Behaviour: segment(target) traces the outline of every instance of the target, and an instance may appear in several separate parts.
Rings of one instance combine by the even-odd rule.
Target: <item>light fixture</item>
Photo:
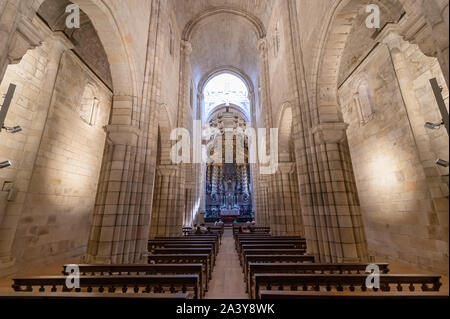
[[[12,127],[3,126],[3,130],[4,129],[9,133],[17,133],[22,131],[22,128],[20,126],[16,126]]]
[[[432,130],[436,130],[441,128],[444,124],[443,120],[441,123],[437,124],[438,123],[426,122],[425,127],[426,128]]]
[[[8,159],[7,161],[1,162],[0,163],[0,169],[6,168],[11,166],[12,165],[10,161]]]
[[[450,164],[448,163],[450,162],[440,159],[439,158],[436,162],[436,164],[443,167],[448,168]]]

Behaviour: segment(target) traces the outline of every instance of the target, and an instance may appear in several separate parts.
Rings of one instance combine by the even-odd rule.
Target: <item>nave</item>
[[[208,234],[185,230],[185,236],[156,238],[148,243],[149,251],[148,264],[97,265],[77,265],[79,273],[79,286],[69,287],[66,278],[74,274],[70,264],[47,268],[41,273],[34,272],[34,276],[16,276],[0,281],[0,298],[39,299],[83,299],[87,298],[106,299],[215,299],[219,300],[232,299],[308,299],[312,298],[337,299],[383,299],[446,298],[448,294],[448,278],[428,273],[414,273],[413,269],[382,262],[370,263],[321,263],[308,253],[305,239],[298,236],[275,236],[270,234],[270,228],[244,224],[237,224],[226,226],[209,226]],[[380,284],[379,289],[366,286],[369,273],[365,273],[369,265],[378,267],[380,272]]]

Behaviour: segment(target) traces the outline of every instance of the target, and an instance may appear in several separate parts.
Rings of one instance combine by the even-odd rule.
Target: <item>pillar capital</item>
[[[159,165],[156,170],[158,176],[175,177],[180,168],[178,165]]]
[[[42,34],[37,31],[35,26],[27,19],[21,18],[14,33],[9,50],[8,55],[8,59],[9,63],[14,64],[19,63],[28,50],[33,49],[37,47],[42,44],[43,38]]]
[[[115,145],[122,145],[137,146],[138,139],[141,134],[141,130],[135,126],[129,125],[106,125],[104,128],[107,134],[110,141]]]
[[[333,144],[340,143],[344,141],[346,137],[346,131],[349,125],[340,121],[339,123],[323,123],[319,124],[313,128],[312,132],[320,144]]]
[[[295,172],[296,164],[295,162],[281,162],[279,163],[278,164],[278,169],[279,173],[284,174],[291,174]]]

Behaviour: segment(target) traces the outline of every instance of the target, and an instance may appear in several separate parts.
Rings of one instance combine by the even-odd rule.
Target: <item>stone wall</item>
[[[25,203],[24,209],[17,232],[14,247],[15,253],[19,260],[26,262],[51,258],[55,256],[80,255],[85,253],[89,228],[91,222],[106,135],[103,127],[108,124],[112,98],[111,92],[100,82],[76,56],[69,52],[62,58],[53,98],[31,180]],[[98,105],[87,106],[88,110],[81,110],[85,90],[88,85],[93,86]],[[85,118],[81,117],[87,112],[91,112],[93,117],[91,123],[87,123]]]
[[[434,187],[430,182],[426,170],[432,170],[435,177],[437,172],[434,157],[448,158],[448,137],[443,129],[439,132],[426,131],[423,126],[427,120],[440,122],[437,107],[428,80],[434,76],[438,76],[440,83],[446,85],[436,59],[425,57],[416,46],[407,46],[406,53],[414,89],[412,93],[420,104],[420,112],[408,108],[394,67],[390,52],[386,45],[380,45],[363,63],[344,84],[339,92],[345,122],[349,125],[347,134],[352,157],[370,253],[380,259],[402,260],[425,268],[445,272],[448,264],[448,214],[444,213],[445,207],[445,196],[448,196],[448,185],[434,181]],[[361,84],[366,80],[370,101],[361,97]],[[361,117],[361,110],[371,103],[373,108],[371,116]],[[420,153],[420,145],[425,143],[430,154],[421,154],[427,157],[426,161]],[[423,135],[429,134],[434,137],[427,139]],[[443,93],[448,96],[448,90]]]

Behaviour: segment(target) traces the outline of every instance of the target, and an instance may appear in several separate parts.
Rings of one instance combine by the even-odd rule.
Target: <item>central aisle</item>
[[[209,290],[206,294],[206,299],[248,299],[248,296],[245,292],[244,275],[238,259],[238,255],[235,249],[232,228],[228,227],[225,227],[221,245],[219,251],[209,286]]]

